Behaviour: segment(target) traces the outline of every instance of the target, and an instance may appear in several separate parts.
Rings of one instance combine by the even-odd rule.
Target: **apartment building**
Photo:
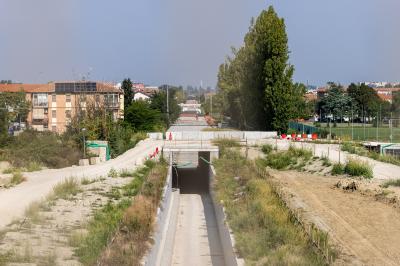
[[[124,107],[124,102],[123,91],[108,83],[85,81],[57,82],[46,84],[0,84],[0,92],[16,92],[23,91],[26,95],[26,100],[30,102],[31,108],[26,121],[28,127],[35,129],[39,131],[49,130],[60,133],[64,132],[67,126],[73,118],[84,114],[90,106],[105,108],[113,116],[114,120],[123,119]]]

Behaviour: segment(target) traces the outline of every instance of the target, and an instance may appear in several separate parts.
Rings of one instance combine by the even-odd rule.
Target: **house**
[[[123,119],[124,105],[124,99],[122,90],[109,83],[86,81],[67,81],[65,82],[56,82],[45,84],[0,84],[0,92],[24,92],[26,99],[31,105],[26,122],[27,127],[35,129],[39,131],[52,130],[50,131],[61,133],[65,131],[72,118],[81,115],[85,113],[90,103],[97,107],[103,106],[108,112],[112,114],[114,120]]]
[[[136,92],[134,95],[134,101],[143,100],[143,101],[147,101],[151,99],[151,96],[150,96],[143,92]]]
[[[160,91],[158,87],[143,87],[137,88],[133,87],[134,93],[134,101],[142,100],[149,101],[150,101],[153,96]]]

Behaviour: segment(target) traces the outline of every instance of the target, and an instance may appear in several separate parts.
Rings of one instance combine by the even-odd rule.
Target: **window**
[[[118,107],[118,104],[119,98],[118,94],[107,94],[103,96],[105,97],[104,98],[106,106],[111,107]]]
[[[48,114],[48,108],[44,108],[44,114]]]
[[[52,110],[52,118],[56,118],[56,110]]]
[[[52,94],[52,102],[56,102],[56,94]]]
[[[52,131],[55,132],[57,131],[57,127],[53,125],[52,127]]]
[[[66,102],[71,102],[71,95],[70,94],[66,94]]]
[[[34,93],[33,96],[33,106],[36,107],[46,107],[48,106],[48,102],[47,95],[46,93]]]
[[[67,110],[65,111],[66,117],[67,118],[71,118],[71,110]]]

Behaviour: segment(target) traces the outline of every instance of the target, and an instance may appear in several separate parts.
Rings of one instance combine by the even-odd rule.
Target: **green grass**
[[[300,227],[291,222],[290,213],[267,181],[258,177],[252,164],[239,155],[238,152],[230,152],[225,154],[219,159],[214,164],[217,174],[215,178],[216,182],[214,188],[216,192],[218,200],[223,201],[227,216],[228,222],[233,231],[236,243],[235,247],[238,251],[240,256],[244,258],[247,265],[325,265],[323,258],[317,254]],[[241,166],[237,172],[230,166],[237,163],[241,159]],[[239,180],[233,177],[240,176]]]
[[[351,176],[355,176],[359,177],[361,176],[368,179],[372,179],[373,178],[373,174],[372,167],[366,162],[361,161],[353,159],[349,159],[346,164],[344,168],[344,172],[349,175]]]
[[[345,172],[344,165],[339,163],[334,163],[331,172],[332,175],[343,175]]]
[[[392,179],[394,180],[389,180],[383,183],[382,186],[384,188],[388,188],[390,186],[400,187],[400,179]]]

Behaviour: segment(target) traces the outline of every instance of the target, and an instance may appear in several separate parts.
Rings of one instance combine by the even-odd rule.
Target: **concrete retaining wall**
[[[180,132],[166,132],[166,139],[168,140],[170,135],[172,136],[172,140],[185,141],[191,141],[204,140],[204,141],[217,139],[222,138],[234,139],[241,140],[251,140],[268,139],[277,137],[277,132],[248,131],[184,131]],[[148,135],[150,139],[158,140],[162,139],[162,133],[149,133]]]
[[[235,242],[234,237],[231,231],[227,222],[226,223],[226,218],[223,206],[218,202],[215,194],[213,191],[212,187],[210,187],[210,194],[214,208],[218,229],[220,239],[223,251],[225,261],[225,265],[234,266],[244,266],[245,264],[244,259],[238,258],[236,253],[234,249]],[[209,175],[210,179],[210,184],[212,184],[215,174],[215,170],[213,166],[211,166]]]
[[[175,191],[172,190],[172,167],[170,166],[168,171],[168,175],[166,180],[166,184],[164,188],[163,197],[160,205],[157,211],[156,226],[153,236],[154,245],[144,259],[144,264],[150,266],[171,265],[173,253],[174,239],[178,215],[179,197],[179,190]]]

